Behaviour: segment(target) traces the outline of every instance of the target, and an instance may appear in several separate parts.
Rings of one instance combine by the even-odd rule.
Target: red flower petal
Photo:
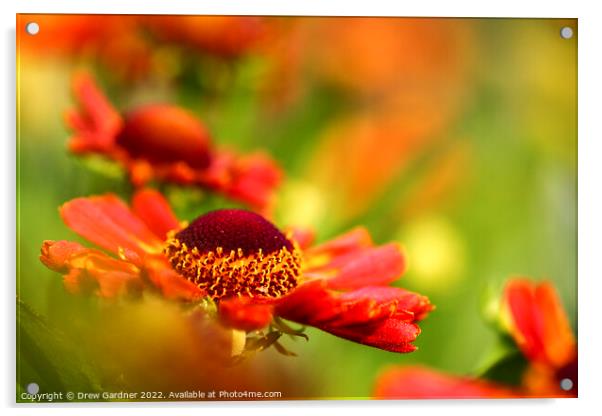
[[[576,341],[570,326],[567,315],[563,308],[559,297],[553,285],[548,282],[543,282],[535,288],[535,296],[538,310],[540,310],[544,318],[543,338],[543,343],[548,361],[556,368],[564,367],[577,358]]]
[[[264,211],[270,208],[273,201],[274,193],[281,180],[282,174],[281,169],[268,156],[258,153],[245,156],[239,156],[225,149],[215,153],[208,168],[198,174],[198,181],[204,185],[237,200],[244,202],[257,210]]]
[[[286,319],[313,326],[338,336],[360,343],[395,352],[409,352],[415,349],[412,344],[421,330],[413,323],[417,316],[424,316],[430,305],[425,298],[402,289],[387,287],[369,287],[343,294],[327,289],[325,281],[315,280],[303,284],[290,294],[278,300],[275,304],[275,313]]]
[[[401,251],[398,245],[393,243],[373,248],[365,249],[347,256],[339,256],[345,259],[336,258],[331,261],[330,266],[338,269],[335,276],[327,279],[328,286],[333,289],[353,289],[362,287],[368,285],[382,285],[387,284],[399,278],[405,269],[405,261]]]
[[[373,245],[370,235],[366,229],[362,227],[358,227],[344,234],[325,243],[309,249],[306,252],[307,256],[316,256],[327,255],[331,257],[339,256],[345,254],[364,248],[369,247]]]
[[[359,343],[388,351],[402,353],[407,353],[415,351],[416,347],[411,344],[417,337],[420,333],[420,329],[416,324],[410,323],[394,318],[389,318],[373,326],[360,328],[348,328],[334,329],[329,332],[337,336],[354,341]]]
[[[201,121],[191,113],[183,108],[177,106],[164,104],[152,104],[137,107],[126,115],[123,127],[117,138],[117,144],[126,151],[131,159],[141,159],[158,166],[173,163],[182,162],[196,169],[204,169],[209,165],[211,156],[211,138],[207,129]]]
[[[138,268],[129,262],[112,258],[97,250],[85,248],[77,243],[65,241],[45,241],[42,248],[41,261],[51,269],[65,274],[64,281],[67,290],[73,293],[87,293],[96,291],[99,296],[106,297],[112,297],[124,293],[139,293],[143,284],[140,278]]]
[[[376,286],[374,287],[366,287],[342,294],[341,299],[346,300],[369,299],[379,304],[383,305],[389,303],[394,303],[397,312],[403,311],[412,313],[414,322],[424,319],[428,313],[434,309],[434,307],[427,297],[401,288],[382,286]]]
[[[315,238],[315,233],[312,229],[306,228],[290,227],[285,230],[285,235],[290,235],[290,239],[296,241],[299,247],[303,250],[307,249],[313,242]]]
[[[266,209],[272,205],[274,196],[275,189],[281,181],[282,173],[279,167],[275,164],[273,160],[262,154],[258,153],[238,158],[230,169],[231,182],[224,192],[229,196],[235,199],[242,201],[259,210]]]
[[[90,250],[77,243],[68,241],[55,241],[47,240],[43,242],[40,259],[42,263],[52,270],[58,272],[67,272],[69,268],[69,262],[76,255],[81,254]]]
[[[272,320],[272,306],[267,304],[254,303],[252,299],[246,298],[231,298],[220,301],[219,306],[219,316],[223,324],[229,327],[246,331],[250,331],[263,328],[269,324]]]
[[[88,269],[71,269],[64,277],[64,283],[67,290],[74,294],[94,292],[100,297],[113,298],[122,295],[141,293],[143,286],[137,274],[130,273],[111,270],[106,270],[92,268]]]
[[[512,331],[515,340],[525,355],[531,359],[545,359],[542,341],[542,337],[543,323],[534,309],[535,304],[534,293],[534,287],[530,281],[521,279],[516,279],[508,282],[505,291],[505,298],[509,307],[516,331]]]
[[[77,233],[99,246],[115,253],[119,253],[120,248],[128,249],[140,254],[147,252],[159,252],[162,248],[162,243],[148,228],[140,219],[136,217],[122,201],[113,194],[84,198],[77,198],[66,203],[60,209],[61,215],[66,224]]]
[[[72,87],[80,106],[79,111],[72,110],[66,114],[67,124],[74,130],[75,134],[70,140],[69,147],[73,152],[104,151],[112,147],[118,133],[122,129],[123,122],[121,117],[97,86],[90,75],[86,73],[80,73],[74,76]]]
[[[510,313],[510,331],[515,341],[525,356],[533,361],[554,367],[560,367],[568,363],[574,358],[576,351],[575,341],[567,318],[556,292],[551,284],[545,282],[538,285],[527,279],[512,279],[507,283],[504,293],[504,303]]]
[[[157,191],[149,189],[145,189],[136,192],[133,197],[132,202],[132,212],[146,224],[148,228],[154,232],[156,236],[165,241],[168,232],[172,230],[176,230],[180,228],[180,224],[166,199]]]
[[[194,284],[180,275],[171,268],[165,259],[158,257],[154,259],[147,259],[145,272],[148,279],[153,285],[159,289],[164,297],[170,299],[178,299],[190,301],[199,300],[207,294]]]
[[[409,366],[405,367],[392,367],[381,374],[376,381],[374,397],[381,399],[414,399],[479,398],[499,398],[520,397],[517,393],[507,388],[481,380],[447,375],[430,369],[418,366]]]

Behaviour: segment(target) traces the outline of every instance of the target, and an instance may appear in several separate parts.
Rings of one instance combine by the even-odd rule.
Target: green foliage
[[[513,341],[508,338],[503,338],[501,342],[505,347],[505,351],[500,355],[493,359],[489,367],[479,374],[479,377],[502,384],[513,386],[520,386],[524,373],[529,363],[522,353],[515,345]]]
[[[22,301],[17,300],[17,349],[18,353],[17,368],[17,401],[28,402],[21,398],[21,393],[25,391],[28,383],[37,383],[40,388],[39,393],[63,392],[63,396],[68,392],[99,392],[103,390],[95,373],[94,363],[82,355],[78,348],[78,342],[68,337],[59,330],[49,325],[45,319]]]

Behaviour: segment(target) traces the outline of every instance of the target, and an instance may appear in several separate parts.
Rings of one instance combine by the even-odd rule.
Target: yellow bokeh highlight
[[[444,218],[439,216],[429,216],[418,219],[407,226],[400,235],[400,240],[404,243],[409,260],[409,267],[406,281],[416,287],[431,292],[442,291],[458,284],[462,280],[466,267],[466,252],[465,243],[454,226]]]

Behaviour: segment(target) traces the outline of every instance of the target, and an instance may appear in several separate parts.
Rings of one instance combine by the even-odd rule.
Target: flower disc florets
[[[173,267],[182,275],[206,291],[211,298],[218,299],[235,296],[264,297],[274,298],[281,297],[297,286],[301,267],[301,259],[299,251],[290,240],[268,221],[259,215],[248,211],[236,209],[225,209],[211,212],[201,216],[195,220],[186,228],[173,235],[168,239],[165,252]]]

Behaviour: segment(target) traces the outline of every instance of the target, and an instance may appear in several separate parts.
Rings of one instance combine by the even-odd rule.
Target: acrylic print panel
[[[577,21],[573,19],[489,19],[81,15],[18,15],[18,151],[17,402],[148,401],[573,397],[577,396],[576,241],[576,85]]]

